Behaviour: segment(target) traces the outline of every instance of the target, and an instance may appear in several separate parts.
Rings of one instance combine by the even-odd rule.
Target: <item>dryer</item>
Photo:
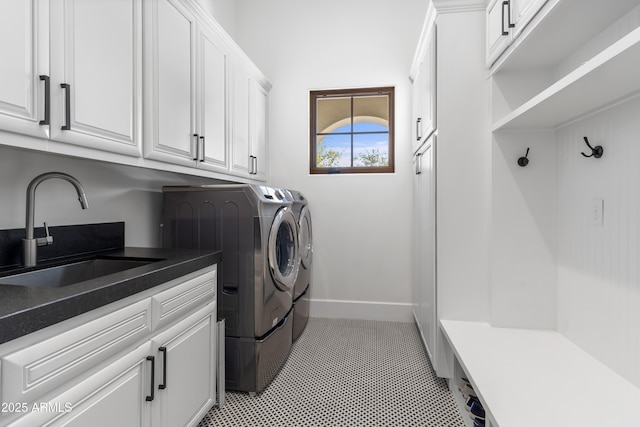
[[[298,233],[299,251],[301,260],[297,279],[294,287],[293,298],[294,303],[293,312],[293,334],[292,338],[294,341],[301,335],[305,328],[309,317],[309,298],[311,278],[311,269],[313,250],[312,228],[311,215],[307,200],[300,191],[292,190],[287,190],[288,195],[292,201],[292,207],[298,226]]]
[[[290,314],[293,304],[293,295],[300,262],[297,221],[292,209],[293,203],[283,190],[265,186],[240,184],[181,187],[165,187],[163,193],[163,243],[164,247],[211,249],[222,250],[222,262],[219,268],[218,316],[226,319],[225,360],[226,387],[231,390],[253,393],[261,392],[275,376],[285,362],[290,352],[292,340],[292,320]]]

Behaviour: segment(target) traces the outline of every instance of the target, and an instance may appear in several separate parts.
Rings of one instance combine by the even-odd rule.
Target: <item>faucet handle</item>
[[[54,237],[49,234],[49,230],[46,222],[44,222],[44,225],[46,237],[36,239],[37,243],[37,246],[45,246],[52,245],[53,243],[53,238]]]

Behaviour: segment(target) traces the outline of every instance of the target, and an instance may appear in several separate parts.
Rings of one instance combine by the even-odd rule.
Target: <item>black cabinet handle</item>
[[[148,356],[147,355],[146,360],[151,362],[151,375],[150,386],[151,394],[147,396],[146,397],[146,401],[153,401],[155,396],[154,394],[155,390],[155,357],[153,356]]]
[[[511,0],[508,0],[508,8],[507,6],[508,13],[507,18],[508,22],[508,26],[509,28],[513,28],[515,27],[515,23],[512,23],[511,20]]]
[[[505,6],[507,6],[508,8],[509,2],[506,0],[502,2],[502,17],[501,21],[502,29],[502,35],[508,35],[509,33],[505,29],[504,22],[505,24]]]
[[[164,347],[159,347],[159,351],[163,353],[163,382],[157,387],[160,389],[166,389],[167,385],[167,348],[163,346]]]
[[[200,136],[201,149],[200,150],[200,162],[204,162],[205,160],[205,138],[204,136]]]
[[[193,136],[194,138],[195,136],[195,155],[193,158],[194,161],[198,161],[199,159],[199,141],[198,134],[194,133]]]
[[[422,136],[421,135],[421,126],[420,126],[422,118],[417,118],[416,121],[416,140],[420,140]]]
[[[46,75],[40,75],[39,77],[42,82],[43,80],[45,85],[44,100],[44,119],[39,122],[40,125],[50,125],[50,77]]]
[[[65,124],[60,128],[63,130],[69,130],[71,129],[70,124],[71,119],[70,112],[70,102],[71,98],[70,94],[71,90],[70,85],[66,83],[62,83],[61,86],[62,89],[65,89],[66,94],[65,95]]]

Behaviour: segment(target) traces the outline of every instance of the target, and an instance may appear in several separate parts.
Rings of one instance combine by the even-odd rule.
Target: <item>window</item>
[[[311,126],[310,139],[310,173],[315,174],[338,173],[394,173],[394,87],[381,87],[374,88],[310,91],[310,122]]]

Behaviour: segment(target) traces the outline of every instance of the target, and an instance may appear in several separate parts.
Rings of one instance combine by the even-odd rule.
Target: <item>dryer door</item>
[[[276,286],[283,291],[288,291],[294,286],[297,276],[300,263],[298,241],[298,233],[296,221],[291,209],[287,207],[283,207],[276,214],[269,234],[268,251],[268,261],[271,274]]]
[[[301,211],[299,220],[300,246],[300,250],[301,264],[303,267],[308,269],[311,265],[313,248],[312,243],[312,234],[311,217],[309,209],[305,206]]]

